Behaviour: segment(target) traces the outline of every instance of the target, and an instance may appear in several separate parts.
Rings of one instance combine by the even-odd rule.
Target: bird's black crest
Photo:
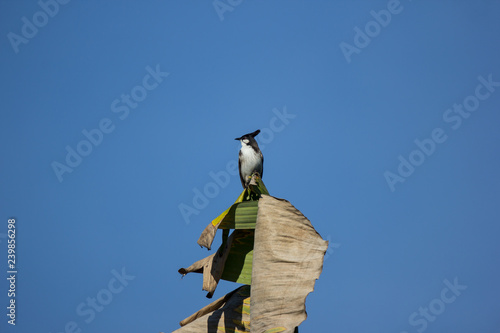
[[[235,140],[240,140],[244,138],[245,137],[250,137],[254,138],[256,136],[260,133],[260,129],[257,130],[251,133],[246,134],[238,138],[235,138]]]

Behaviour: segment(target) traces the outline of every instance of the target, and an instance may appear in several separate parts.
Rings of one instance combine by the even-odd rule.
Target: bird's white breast
[[[260,155],[251,147],[243,144],[241,148],[241,152],[243,156],[244,160],[241,165],[241,172],[244,177],[249,176],[255,171],[262,173],[262,161]]]

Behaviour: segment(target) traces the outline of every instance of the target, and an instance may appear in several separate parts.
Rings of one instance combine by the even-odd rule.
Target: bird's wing
[[[262,167],[260,176],[262,180],[263,176],[264,162],[264,158],[262,152],[260,152],[260,155],[262,159]]]
[[[239,170],[240,180],[242,184],[243,188],[245,188],[245,181],[242,176],[241,169],[241,158],[242,154],[241,149],[239,153],[239,158],[238,162]]]

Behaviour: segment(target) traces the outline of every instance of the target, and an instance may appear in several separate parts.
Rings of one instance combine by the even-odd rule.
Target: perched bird
[[[239,170],[240,178],[243,188],[247,188],[251,179],[251,177],[254,172],[258,172],[261,178],[263,174],[263,164],[264,158],[254,137],[259,134],[261,130],[256,130],[255,132],[247,134],[235,139],[241,141],[241,148],[239,152]]]

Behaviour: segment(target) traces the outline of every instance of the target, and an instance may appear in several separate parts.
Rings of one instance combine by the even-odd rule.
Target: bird
[[[249,133],[235,139],[241,141],[241,148],[239,152],[239,173],[241,182],[244,189],[248,187],[252,176],[254,172],[257,172],[262,179],[263,173],[263,166],[264,158],[254,137],[260,133],[260,128],[252,133]]]

